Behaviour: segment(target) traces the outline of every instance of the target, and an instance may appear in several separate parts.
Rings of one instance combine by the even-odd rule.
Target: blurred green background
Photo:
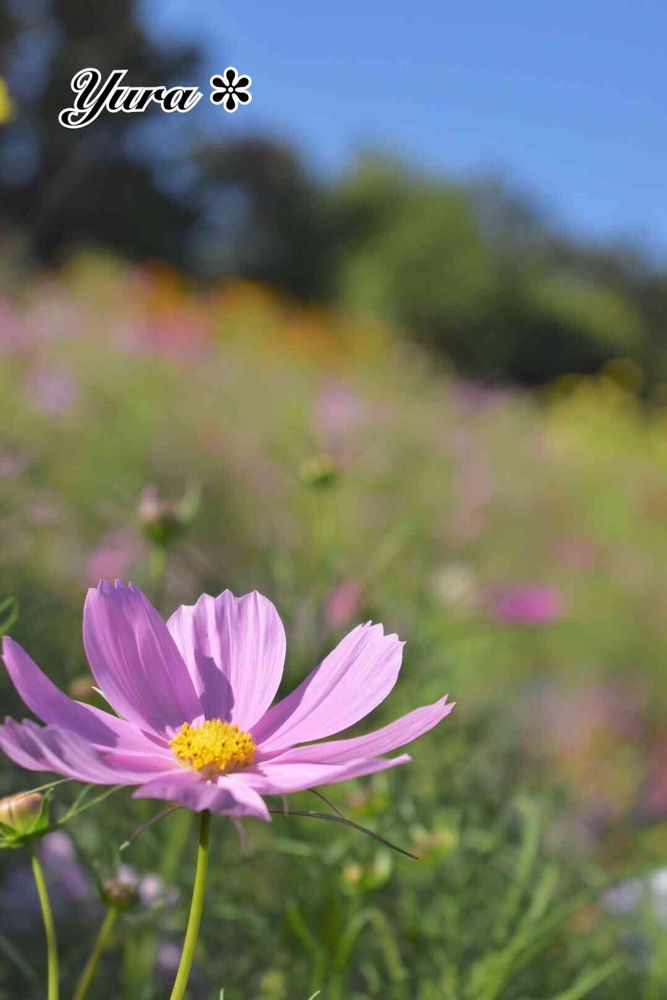
[[[448,692],[459,706],[440,728],[412,747],[414,762],[401,770],[330,790],[344,814],[419,854],[413,862],[341,827],[293,817],[246,823],[245,844],[229,821],[216,820],[211,882],[192,998],[280,998],[462,1000],[659,1000],[667,995],[667,743],[665,739],[667,623],[664,568],[667,555],[667,271],[641,250],[578,239],[548,224],[525,197],[497,181],[429,174],[406,158],[370,150],[336,176],[311,170],[299,149],[271,132],[216,132],[158,116],[144,135],[131,116],[106,116],[79,134],[57,124],[75,70],[127,66],[135,84],[203,80],[199,47],[154,38],[135,4],[0,3],[0,450],[0,597],[15,600],[12,633],[58,683],[76,697],[95,699],[79,636],[84,589],[102,577],[137,581],[165,614],[205,592],[260,590],[272,598],[285,620],[289,645],[286,688],[303,677],[350,626],[372,617],[407,640],[402,677],[373,726]],[[120,921],[93,995],[105,1000],[167,997],[179,951],[194,851],[189,816],[171,815],[120,855],[118,846],[159,807],[121,794],[43,845],[61,933],[64,996],[68,996],[101,914],[96,882],[120,874],[137,882],[140,902]],[[42,929],[24,855],[7,850],[0,859],[0,997],[43,997]],[[0,771],[0,795],[36,783],[5,760]],[[25,714],[6,677],[1,677],[2,714]],[[294,805],[319,808],[305,793]]]

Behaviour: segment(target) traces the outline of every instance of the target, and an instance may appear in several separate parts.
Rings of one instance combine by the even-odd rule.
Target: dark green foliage
[[[0,0],[2,51],[1,74],[6,75],[19,109],[14,122],[0,131],[0,215],[26,233],[29,254],[41,262],[51,262],[72,246],[91,244],[108,246],[132,258],[159,257],[184,262],[183,250],[186,233],[196,216],[183,200],[167,194],[156,179],[156,165],[161,156],[154,150],[139,156],[135,115],[105,115],[83,130],[68,130],[59,125],[58,114],[71,96],[70,82],[75,72],[90,65],[99,69],[104,78],[115,67],[128,69],[128,82],[137,85],[165,84],[177,78],[184,83],[197,66],[197,52],[189,47],[159,45],[149,38],[138,17],[134,0],[119,0],[113,4],[95,4],[74,0],[57,0],[51,3],[29,0],[20,4]]]

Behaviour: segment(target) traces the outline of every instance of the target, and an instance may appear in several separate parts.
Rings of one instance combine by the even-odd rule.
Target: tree
[[[442,180],[430,181],[394,163],[371,156],[361,160],[352,174],[333,190],[329,207],[337,265],[337,293],[348,307],[381,316],[460,360],[465,350],[465,337],[484,312],[495,283],[491,257],[479,231],[468,191]]]
[[[137,17],[134,0],[114,0],[113,4],[79,0],[23,1],[0,0],[1,54],[5,74],[18,107],[17,119],[0,133],[0,214],[8,223],[25,230],[31,254],[40,261],[53,261],[69,246],[84,243],[103,244],[131,257],[156,256],[184,263],[185,234],[196,216],[193,209],[158,182],[158,172],[164,165],[155,151],[141,141],[141,129],[129,114],[105,115],[79,132],[61,127],[57,115],[71,96],[71,77],[83,67],[96,66],[104,77],[114,68],[128,68],[128,81],[140,85],[164,84],[196,69],[198,56],[192,47],[160,45],[149,37]]]
[[[287,146],[265,137],[252,136],[239,140],[202,146],[197,153],[197,163],[200,171],[203,201],[208,221],[202,242],[207,269],[221,269],[231,275],[275,286],[305,300],[327,296],[329,289],[326,259],[332,234],[324,226],[322,185],[310,177],[299,156]]]

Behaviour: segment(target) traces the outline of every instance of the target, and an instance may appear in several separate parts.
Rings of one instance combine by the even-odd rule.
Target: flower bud
[[[124,881],[120,879],[108,879],[103,882],[101,886],[101,893],[103,901],[107,907],[123,911],[130,909],[138,903],[139,899],[138,887],[136,882]]]
[[[326,454],[321,454],[306,460],[299,466],[299,475],[303,484],[312,488],[321,489],[329,488],[336,484],[338,477],[338,471],[332,457]]]
[[[193,520],[199,507],[199,493],[190,489],[180,500],[171,500],[163,498],[156,486],[148,486],[142,491],[137,510],[139,521],[146,537],[157,546],[167,546],[183,534]]]
[[[0,823],[18,833],[24,834],[30,832],[43,811],[44,796],[36,792],[25,792],[6,797],[0,800]]]

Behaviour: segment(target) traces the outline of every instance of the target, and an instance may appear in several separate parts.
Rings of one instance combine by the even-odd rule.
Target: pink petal
[[[253,737],[263,751],[283,749],[303,742],[320,739],[350,727],[370,712],[385,699],[395,684],[401,664],[403,643],[393,634],[385,636],[382,626],[368,623],[352,630],[310,675],[289,695],[270,709],[253,730]]]
[[[197,812],[207,809],[215,813],[238,817],[243,816],[255,816],[266,821],[270,821],[270,815],[266,806],[258,793],[248,785],[237,782],[238,775],[221,778],[216,782],[202,780],[200,776],[191,771],[182,771],[178,774],[147,782],[134,792],[133,798],[154,798],[176,802]]]
[[[172,771],[177,772],[182,768],[171,752],[154,747],[152,752],[138,752],[120,747],[111,751],[102,750],[103,758],[106,764],[120,770],[142,776],[141,780],[147,780],[145,775],[160,775]]]
[[[235,723],[247,730],[264,714],[274,698],[282,677],[286,644],[284,628],[273,603],[255,591],[238,599],[228,590],[215,598],[203,594],[194,606],[181,606],[167,623],[170,631],[186,663],[207,718],[220,718]]]
[[[141,591],[133,585],[125,586],[117,581],[115,588],[103,581],[96,589],[89,590],[84,609],[84,645],[92,670],[101,689],[112,706],[123,716],[136,725],[162,733],[171,728],[178,728],[184,721],[192,722],[202,715],[202,709],[186,666],[162,619]]]
[[[369,757],[376,757],[406,745],[433,728],[453,710],[455,703],[447,703],[446,696],[434,704],[416,709],[388,725],[369,734],[344,740],[330,741],[312,745],[292,748],[270,758],[271,763],[319,763],[334,765]],[[258,765],[263,763],[260,757]]]
[[[4,724],[0,726],[0,749],[18,765],[29,770],[47,771],[51,769],[51,759],[46,754],[45,750],[31,732],[28,720],[20,724],[10,717],[6,717]],[[33,723],[34,729],[39,728]]]
[[[44,722],[70,730],[94,744],[114,746],[121,742],[126,746],[134,745],[138,750],[147,742],[149,748],[153,745],[129,723],[97,708],[70,699],[54,685],[20,646],[9,637],[5,637],[3,643],[3,656],[5,664],[16,689],[28,708]]]
[[[8,717],[0,728],[0,747],[16,763],[30,770],[52,771],[80,781],[96,784],[134,784],[146,780],[144,770],[125,769],[107,764],[101,754],[73,732],[50,726],[41,727],[29,720],[19,723]]]
[[[269,761],[238,773],[234,777],[261,794],[286,794],[376,773],[404,764],[411,760],[410,755],[404,754],[391,759],[369,759],[338,765],[302,762],[286,763]]]

